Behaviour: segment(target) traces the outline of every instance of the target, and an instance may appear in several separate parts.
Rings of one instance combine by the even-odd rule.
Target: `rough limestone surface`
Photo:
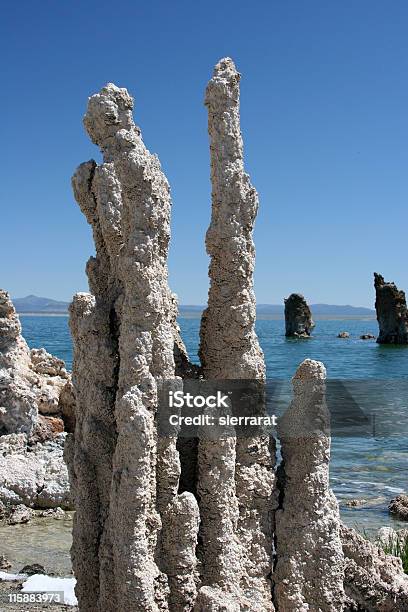
[[[103,163],[97,166],[93,161],[80,165],[73,178],[74,195],[92,228],[97,255],[88,262],[87,271],[92,294],[76,294],[70,309],[70,323],[74,341],[73,380],[77,401],[75,436],[68,444],[66,452],[78,510],[74,526],[73,563],[78,582],[76,590],[81,610],[126,611],[191,610],[196,594],[196,548],[199,512],[195,497],[189,492],[178,495],[180,466],[175,437],[157,438],[155,421],[157,402],[157,380],[175,377],[174,344],[176,332],[174,324],[174,299],[168,287],[167,255],[170,232],[170,199],[169,186],[157,158],[146,149],[132,116],[133,101],[126,90],[110,84],[90,98],[84,124],[93,142],[99,146],[103,155]]]
[[[312,319],[312,315],[309,307],[303,295],[294,293],[285,299],[285,335],[288,337],[310,337],[312,329],[315,325]]]
[[[56,415],[61,414],[64,409],[64,402],[61,396],[64,389],[70,382],[70,376],[66,370],[64,361],[50,354],[43,348],[39,349],[31,349],[30,353],[31,359],[31,367],[34,372],[39,378],[39,387],[37,396],[38,408],[38,412],[43,415]]]
[[[26,435],[21,433],[0,436],[0,501],[9,507],[22,504],[31,508],[52,508],[61,507],[67,509],[73,509],[67,469],[63,459],[63,449],[66,434],[59,434],[53,440],[49,440],[42,444],[28,445]]]
[[[36,383],[37,378],[31,368],[30,350],[21,334],[21,325],[9,295],[6,291],[0,289],[0,434],[21,432],[30,433],[34,426],[38,414],[37,393],[38,387]]]
[[[408,529],[394,530],[392,527],[386,526],[379,528],[378,532],[377,539],[380,545],[384,546],[388,546],[394,544],[401,546],[403,546],[408,537]]]
[[[23,504],[20,504],[13,507],[7,522],[10,525],[28,523],[32,517],[33,511],[29,508]]]
[[[64,426],[64,430],[69,433],[73,433],[75,429],[75,405],[76,403],[74,391],[71,378],[70,378],[63,387],[60,394],[59,400],[59,404],[61,416]]]
[[[326,372],[323,363],[307,359],[299,367],[293,378],[294,399],[279,423],[279,434],[282,454],[280,507],[276,513],[276,549],[277,561],[273,576],[274,584],[274,602],[280,612],[299,612],[305,610],[328,612],[339,612],[344,609],[345,596],[343,586],[344,559],[340,538],[340,525],[338,504],[329,486],[330,438],[329,414],[325,400],[325,384]]]
[[[43,443],[56,437],[64,431],[64,423],[61,417],[53,416],[38,415],[36,425],[32,433],[28,438],[29,445],[32,446],[37,443]]]
[[[388,508],[390,513],[398,519],[401,520],[408,521],[408,495],[404,494],[400,494],[390,501]]]
[[[203,314],[200,332],[200,356],[204,377],[208,379],[236,379],[263,380],[265,375],[264,359],[255,331],[255,298],[253,290],[254,250],[252,231],[258,207],[258,195],[244,170],[243,145],[240,127],[239,102],[239,75],[230,57],[219,61],[207,86],[205,100],[208,111],[208,128],[210,139],[212,202],[211,222],[206,235],[206,248],[210,257],[208,306]],[[272,544],[272,499],[274,484],[273,462],[267,438],[240,439],[230,436],[216,440],[202,439],[199,444],[198,463],[198,490],[200,497],[201,529],[203,561],[203,587],[198,596],[197,609],[220,609],[217,602],[224,592],[224,603],[233,609],[272,610],[270,581]]]
[[[13,506],[24,505],[33,508],[53,508],[59,506],[72,509],[67,469],[63,459],[63,447],[65,438],[63,421],[60,416],[65,408],[65,399],[61,397],[63,389],[71,382],[63,361],[51,355],[44,349],[30,349],[22,336],[20,322],[9,295],[6,291],[0,290],[0,502],[10,510]]]
[[[405,294],[404,291],[398,289],[393,282],[386,282],[380,274],[374,273],[374,283],[376,294],[375,306],[379,328],[379,335],[376,341],[381,344],[408,344],[408,313]]]
[[[105,606],[109,611],[116,596],[112,569],[113,565],[112,545],[108,521],[112,472],[112,458],[116,442],[116,426],[114,412],[119,358],[117,353],[120,300],[119,281],[115,273],[121,237],[120,218],[122,203],[120,190],[112,164],[104,164],[99,169],[94,161],[80,164],[72,179],[72,184],[75,197],[88,222],[92,226],[96,255],[89,260],[86,268],[90,287],[94,295],[82,293],[76,295],[70,308],[70,326],[73,339],[73,383],[76,399],[75,438],[67,440],[65,454],[69,469],[76,509],[73,530],[72,561],[77,580],[76,593],[84,610],[91,610],[93,606]]]
[[[30,350],[21,333],[21,323],[8,293],[0,289],[0,434],[21,433],[31,434],[36,425],[39,412],[45,415],[61,413],[60,395],[69,378],[63,361],[51,355],[44,349],[34,349]]]
[[[345,576],[344,583],[346,593],[351,600],[360,607],[359,609],[369,612],[402,612],[408,610],[408,577],[403,571],[401,559],[386,554],[378,547],[352,529],[341,525],[341,538],[345,561]]]

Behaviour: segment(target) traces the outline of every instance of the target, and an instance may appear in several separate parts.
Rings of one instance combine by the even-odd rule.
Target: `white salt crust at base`
[[[34,574],[26,579],[22,586],[22,593],[31,592],[35,593],[54,592],[62,592],[64,600],[59,602],[69,606],[76,606],[78,603],[75,593],[75,586],[76,582],[75,578],[62,578],[49,576],[41,574]]]

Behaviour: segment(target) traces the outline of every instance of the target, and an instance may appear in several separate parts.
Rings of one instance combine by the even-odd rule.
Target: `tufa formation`
[[[380,274],[374,273],[374,283],[376,294],[375,306],[379,328],[379,335],[376,341],[381,344],[408,344],[408,313],[405,295],[404,291],[398,289],[393,282],[385,282],[383,277]]]
[[[64,362],[43,349],[30,349],[22,335],[21,324],[9,295],[6,291],[0,289],[0,506],[5,505],[6,515],[19,505],[29,517],[26,507],[37,509],[63,507],[72,508],[67,470],[63,457],[63,449],[66,431],[74,431],[74,399],[70,377],[65,368]]]
[[[228,57],[217,64],[206,91],[211,154],[212,212],[206,243],[210,257],[208,306],[202,317],[200,333],[200,367],[190,364],[176,324],[177,303],[168,286],[167,257],[170,228],[170,189],[157,158],[147,150],[132,117],[133,102],[127,91],[110,84],[90,98],[84,122],[91,140],[101,148],[103,163],[87,162],[79,167],[72,180],[75,197],[93,230],[96,254],[86,265],[91,294],[76,294],[70,309],[70,322],[74,343],[73,381],[76,397],[76,428],[65,447],[77,512],[74,525],[72,554],[80,612],[222,612],[277,612],[381,610],[406,610],[408,581],[398,560],[391,560],[368,542],[360,555],[358,535],[341,527],[337,503],[329,487],[330,430],[325,398],[325,370],[323,364],[306,359],[293,378],[294,399],[279,429],[283,462],[275,469],[275,439],[261,431],[249,437],[238,437],[232,429],[220,435],[181,440],[176,427],[166,438],[158,432],[159,400],[163,379],[180,389],[188,378],[212,382],[243,380],[261,385],[266,377],[264,361],[255,332],[255,299],[253,291],[254,248],[252,233],[259,198],[244,169],[239,117],[239,77],[232,61]],[[294,331],[304,333],[311,328],[310,310],[307,321]]]
[[[21,323],[8,293],[0,289],[0,435],[16,433],[34,434],[37,427],[42,422],[41,415],[56,415],[61,416],[67,406],[60,401],[62,390],[67,395],[70,379],[63,361],[49,354],[43,349],[30,349],[21,333]]]
[[[312,329],[315,325],[312,319],[312,315],[309,307],[305,299],[302,294],[293,293],[284,301],[285,307],[285,333],[286,337],[301,337],[306,338],[310,337]]]
[[[323,610],[334,612],[341,611],[345,601],[344,586],[344,558],[340,536],[340,521],[338,505],[334,495],[329,486],[330,436],[330,416],[325,399],[325,387],[326,371],[322,363],[308,359],[301,364],[292,380],[294,399],[279,423],[279,434],[282,458],[280,481],[283,485],[281,489],[281,503],[276,515],[276,551],[277,561],[274,573],[274,597],[278,610]]]
[[[205,100],[208,112],[208,129],[210,140],[212,199],[211,222],[206,235],[206,247],[210,257],[208,306],[202,315],[199,352],[204,378],[212,380],[243,379],[261,381],[265,380],[265,363],[255,331],[255,298],[253,288],[253,277],[255,254],[252,232],[258,208],[258,195],[244,170],[243,149],[239,111],[239,75],[231,58],[224,58],[215,67],[213,77],[207,85]],[[268,437],[250,438],[236,438],[230,435],[224,438],[200,440],[198,455],[198,492],[200,499],[203,574],[201,578],[203,585],[197,600],[197,606],[216,606],[219,599],[229,602],[231,609],[271,610],[271,584],[272,528],[270,517],[273,508],[274,476],[274,452]]]
[[[73,377],[78,405],[75,436],[66,449],[77,511],[74,526],[73,562],[81,610],[139,610],[190,609],[196,595],[196,546],[198,527],[198,504],[190,492],[178,493],[181,467],[175,438],[158,438],[155,420],[159,379],[175,379],[174,343],[177,336],[174,299],[168,287],[167,257],[170,228],[170,199],[169,186],[157,158],[147,150],[132,117],[133,100],[125,90],[110,84],[90,99],[84,123],[92,141],[100,147],[104,163],[87,162],[79,167],[72,180],[75,197],[93,230],[97,256],[88,262],[87,271],[92,294],[76,294],[70,309],[70,322],[74,343]],[[179,362],[183,347],[177,344]]]

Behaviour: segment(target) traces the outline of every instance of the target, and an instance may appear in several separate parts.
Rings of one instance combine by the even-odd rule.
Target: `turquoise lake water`
[[[378,331],[377,322],[371,319],[318,320],[311,339],[285,339],[284,334],[284,322],[280,320],[264,320],[257,321],[257,331],[265,356],[268,377],[279,378],[290,378],[302,360],[308,357],[322,361],[326,366],[328,378],[355,379],[375,379],[408,378],[408,348],[404,346],[379,346],[374,340],[360,341],[359,336],[365,333],[376,335]],[[72,365],[72,345],[68,325],[68,317],[62,317],[21,315],[24,336],[31,347],[43,347],[64,360],[69,369]],[[199,318],[179,318],[183,337],[192,360],[197,362]],[[348,331],[351,335],[350,339],[339,339],[335,336],[341,331]]]
[[[405,383],[408,379],[408,347],[379,346],[374,340],[359,340],[361,334],[370,333],[376,335],[378,331],[377,322],[372,319],[317,320],[312,339],[285,339],[283,320],[264,319],[257,322],[257,331],[265,356],[268,377],[289,380],[300,363],[307,357],[320,360],[326,365],[328,379],[355,380],[372,382],[380,389],[375,398],[376,408],[390,425],[388,433],[381,429],[372,435],[339,437],[334,436],[332,441],[331,482],[340,504],[343,519],[351,525],[363,530],[375,529],[386,524],[392,524],[395,528],[402,525],[388,516],[387,507],[389,500],[398,493],[407,490],[408,454],[408,396]],[[22,315],[21,319],[25,338],[31,347],[44,347],[50,352],[65,360],[68,368],[72,366],[72,349],[67,317],[34,316]],[[192,360],[197,362],[199,318],[181,318],[180,323],[184,340]],[[352,499],[364,499],[366,503],[356,508],[350,508],[345,504]],[[339,339],[335,336],[341,331],[349,331],[351,339]],[[373,390],[367,400],[372,403]]]

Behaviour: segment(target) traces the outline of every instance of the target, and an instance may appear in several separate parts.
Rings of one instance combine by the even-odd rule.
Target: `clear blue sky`
[[[311,302],[373,305],[372,272],[379,271],[408,291],[408,269],[406,253],[407,218],[408,112],[408,3],[404,0],[348,0],[176,1],[20,1],[3,3],[0,27],[2,146],[0,179],[2,270],[0,284],[18,298],[29,293],[68,300],[74,292],[87,289],[84,266],[93,249],[90,231],[71,194],[70,178],[78,163],[99,155],[81,126],[88,96],[109,81],[128,88],[135,98],[135,122],[141,126],[147,147],[158,154],[173,189],[173,224],[170,262],[171,284],[183,304],[205,303],[208,285],[204,237],[210,214],[209,160],[206,111],[203,105],[204,88],[219,57],[231,55],[241,73],[241,113],[247,169],[260,195],[260,208],[255,235],[257,250],[256,287],[258,303],[280,303],[291,291],[302,291]]]

